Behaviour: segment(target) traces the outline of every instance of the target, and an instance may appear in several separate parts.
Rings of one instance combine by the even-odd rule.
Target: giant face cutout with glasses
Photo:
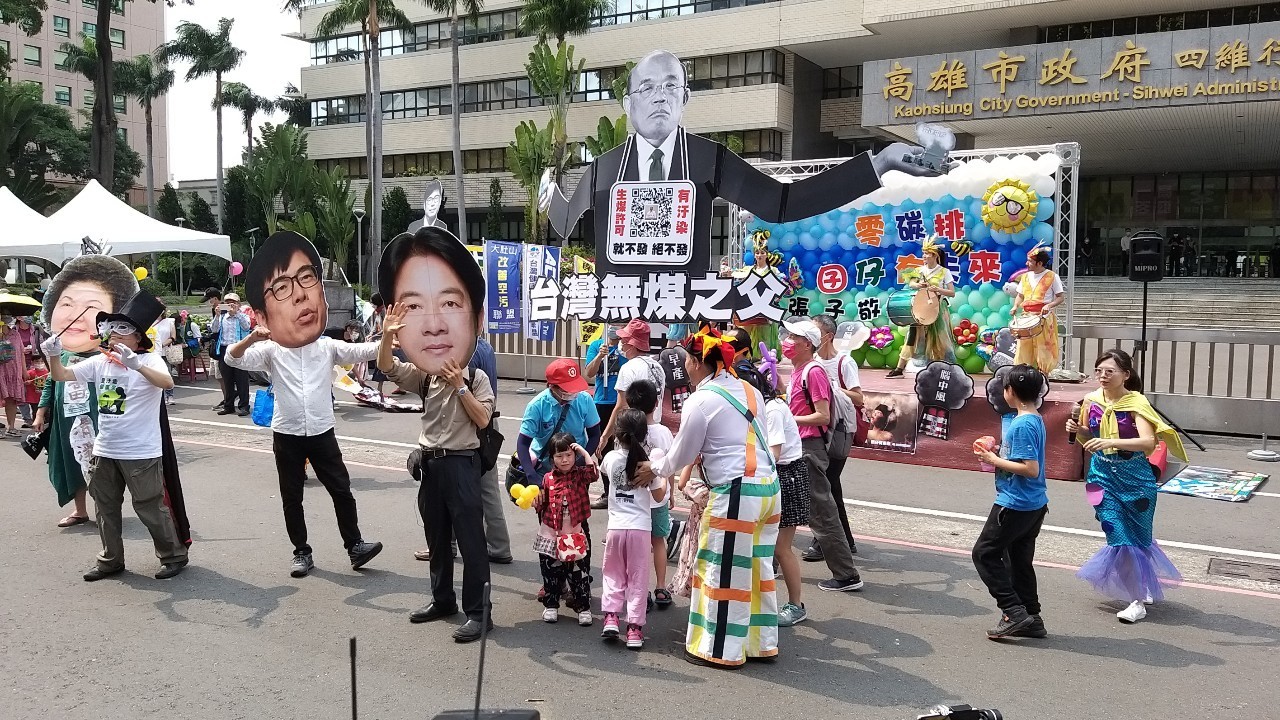
[[[319,254],[314,245],[299,233],[282,231],[271,235],[258,249],[248,266],[245,276],[245,292],[248,303],[257,312],[259,321],[271,331],[271,339],[288,348],[299,348],[315,342],[326,328],[328,308],[321,279],[321,263]]]

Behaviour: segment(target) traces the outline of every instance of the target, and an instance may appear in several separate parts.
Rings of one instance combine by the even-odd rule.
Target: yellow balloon
[[[513,499],[519,500],[525,489],[525,485],[516,483],[512,485],[509,490],[509,492]]]
[[[143,281],[148,277],[149,273],[146,267],[139,267],[134,270],[135,277],[139,281]]]

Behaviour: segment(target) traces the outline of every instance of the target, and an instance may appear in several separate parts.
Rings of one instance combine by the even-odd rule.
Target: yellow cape
[[[1114,403],[1108,403],[1101,389],[1090,393],[1085,399],[1103,408],[1103,415],[1100,422],[1100,436],[1104,438],[1119,438],[1119,433],[1116,412],[1132,412],[1145,419],[1153,425],[1158,440],[1164,441],[1170,454],[1185,462],[1187,455],[1180,438],[1172,427],[1165,423],[1142,393],[1130,391]],[[1082,426],[1087,426],[1089,406],[1086,402],[1081,408],[1077,422]]]

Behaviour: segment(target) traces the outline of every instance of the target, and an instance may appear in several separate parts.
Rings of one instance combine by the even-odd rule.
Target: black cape
[[[169,424],[166,405],[162,402],[160,408],[160,425],[162,440],[162,469],[164,481],[164,502],[168,507],[176,527],[178,537],[183,544],[189,547],[192,543],[190,527],[180,480],[178,461]]]

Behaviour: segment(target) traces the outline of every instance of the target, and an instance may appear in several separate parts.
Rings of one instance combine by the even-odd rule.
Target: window
[[[450,87],[437,87],[382,94],[382,107],[384,119],[397,119],[434,116],[450,114],[452,110]]]
[[[95,92],[91,89],[87,89],[82,92],[83,106],[90,109],[94,106],[95,100]]]
[[[119,15],[124,15],[124,0],[112,0],[112,13]],[[97,10],[97,0],[81,0],[84,8]],[[59,0],[65,2],[68,0]]]
[[[123,30],[112,28],[110,31],[110,41],[112,46],[118,49],[124,49],[125,45],[125,33]]]
[[[38,89],[43,98],[43,86],[42,82],[34,80],[25,80],[24,82]]]
[[[58,85],[54,85],[54,100],[57,105],[67,106],[71,106],[71,90],[70,86]]]
[[[117,127],[117,133],[120,139],[127,143],[128,143],[128,132],[127,128],[121,127]]]
[[[4,39],[0,39],[0,51],[3,51],[4,56],[11,58],[11,46],[9,41]]]
[[[53,19],[53,34],[62,37],[70,37],[70,19],[66,17],[54,16]]]
[[[777,0],[617,0],[613,12],[599,17],[593,20],[593,26],[612,25],[671,17],[765,4]]]
[[[1246,25],[1280,20],[1280,3],[1268,2],[1205,10],[1193,10],[1086,22],[1045,27],[1040,29],[1040,41],[1045,43],[1129,35],[1237,25]]]
[[[507,170],[505,149],[501,148],[493,149],[469,150],[463,151],[463,160],[464,172],[468,173],[485,172],[502,172]]]
[[[360,35],[349,35],[322,40],[318,40],[311,43],[311,59],[312,65],[322,65],[334,62],[342,62],[362,59],[364,54]]]
[[[351,96],[347,97],[313,101],[311,111],[312,125],[315,126],[365,122],[364,96]]]
[[[87,38],[96,38],[96,23],[82,22],[82,34]]]
[[[782,151],[783,137],[780,131],[769,129],[764,130],[746,130],[712,133],[705,134],[707,137],[723,144],[744,158],[754,158],[772,161],[782,160]]]
[[[691,91],[737,87],[784,82],[785,58],[780,51],[768,50],[696,58],[684,62],[688,76],[688,86]]]
[[[24,54],[23,59],[25,65],[38,67],[42,65],[42,50],[39,46],[24,45]]]
[[[121,94],[117,94],[113,96],[113,107],[115,112],[119,114],[126,114],[127,110],[127,103],[125,95]]]
[[[54,53],[55,69],[62,70],[69,70],[68,59],[68,54],[60,50],[55,50]]]
[[[391,56],[448,47],[450,40],[450,21],[446,19],[417,24],[409,30],[393,29],[381,31],[379,38],[379,56]],[[519,27],[519,11],[513,9],[482,14],[476,20],[460,19],[459,24],[463,45],[522,37]],[[360,35],[346,35],[311,42],[311,64],[316,65],[360,59],[363,53]]]
[[[571,102],[579,102],[614,99],[612,88],[614,81],[625,74],[625,68],[607,68],[598,70],[585,71],[580,75],[578,91],[572,94]]]
[[[862,65],[845,67],[829,68],[824,71],[824,80],[823,99],[849,98],[860,97],[862,90]]]

